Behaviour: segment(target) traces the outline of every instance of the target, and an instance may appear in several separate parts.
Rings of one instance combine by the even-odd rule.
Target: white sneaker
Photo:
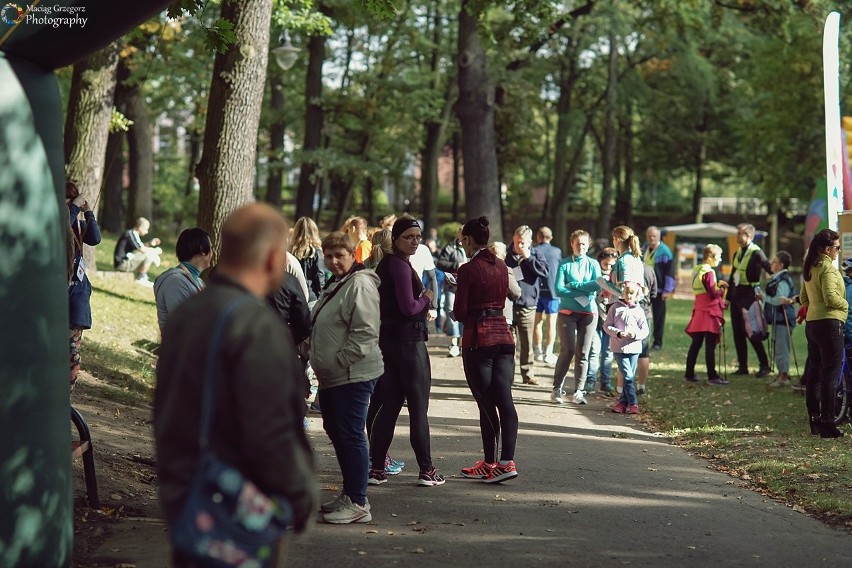
[[[341,508],[323,515],[323,520],[328,523],[335,524],[366,523],[372,520],[370,505],[366,501],[364,507],[352,502],[348,496],[343,495],[342,500],[343,504]]]
[[[556,389],[551,392],[550,398],[551,402],[558,404],[562,404],[564,402],[563,398],[564,392]]]
[[[534,362],[545,362],[545,357],[544,355],[540,353],[536,353],[534,357]]]
[[[338,510],[342,508],[345,504],[344,497],[346,497],[342,489],[341,489],[340,493],[331,501],[322,504],[320,510],[324,513],[330,513]]]
[[[449,349],[449,356],[452,357],[456,357],[460,355],[460,349],[458,345],[451,345]]]
[[[558,356],[553,353],[547,353],[543,358],[544,363],[548,365],[555,366],[556,363],[558,359]]]
[[[577,390],[574,394],[572,398],[572,402],[576,404],[587,404],[587,400],[586,400],[584,392],[580,390]]]

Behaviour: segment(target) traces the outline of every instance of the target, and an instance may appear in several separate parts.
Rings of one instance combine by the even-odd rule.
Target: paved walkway
[[[612,399],[592,398],[587,406],[550,404],[548,387],[517,386],[514,394],[521,424],[516,459],[520,477],[503,484],[489,485],[457,476],[458,470],[481,458],[478,413],[463,377],[460,358],[446,359],[444,349],[432,348],[433,384],[430,412],[433,460],[447,478],[445,486],[430,488],[416,486],[417,468],[408,440],[407,418],[403,410],[391,455],[410,464],[404,472],[384,485],[368,489],[374,519],[370,524],[342,525],[318,524],[304,536],[287,541],[289,566],[465,566],[497,562],[502,566],[775,566],[852,566],[852,537],[744,488],[735,479],[709,468],[707,462],[669,444],[667,439],[644,431],[634,417],[612,414],[606,406]],[[140,519],[124,521],[102,547],[122,548],[125,557],[137,555],[136,566],[166,566],[167,558],[162,524]],[[319,417],[311,417],[310,434],[318,457],[323,500],[330,500],[339,489],[340,479],[332,448],[323,432]],[[122,543],[121,533],[151,531],[152,545],[135,554]]]

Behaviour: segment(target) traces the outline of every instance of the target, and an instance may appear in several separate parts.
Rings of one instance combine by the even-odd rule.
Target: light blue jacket
[[[571,255],[562,260],[559,266],[556,279],[556,294],[560,301],[559,309],[590,313],[597,313],[595,302],[598,291],[600,287],[595,281],[602,273],[598,262],[586,255]]]

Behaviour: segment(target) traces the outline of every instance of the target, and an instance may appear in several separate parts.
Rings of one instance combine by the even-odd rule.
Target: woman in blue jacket
[[[557,318],[557,327],[560,344],[560,352],[556,363],[551,401],[558,404],[563,402],[565,378],[572,361],[575,357],[574,374],[575,391],[571,401],[577,404],[586,404],[584,390],[593,336],[595,334],[598,315],[595,301],[599,286],[595,281],[602,274],[598,262],[587,255],[591,237],[586,231],[578,230],[572,233],[571,240],[572,254],[562,260],[557,273],[556,282],[556,292],[560,302],[559,311]]]
[[[86,266],[83,257],[83,244],[94,246],[101,242],[101,234],[96,220],[85,197],[81,196],[79,188],[69,180],[66,184],[66,202],[69,210],[68,259],[68,284],[69,304],[70,390],[74,388],[80,367],[80,348],[83,330],[90,329],[92,324],[91,305],[90,307],[91,285],[86,274]],[[79,218],[81,211],[85,220]]]

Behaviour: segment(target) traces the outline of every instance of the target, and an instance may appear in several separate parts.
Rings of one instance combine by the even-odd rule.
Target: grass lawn
[[[648,425],[672,437],[674,441],[740,480],[751,484],[764,493],[821,516],[830,522],[852,527],[852,430],[847,423],[843,428],[848,436],[833,440],[810,436],[804,398],[788,389],[769,389],[766,380],[749,377],[729,377],[732,385],[710,387],[706,383],[688,384],[682,380],[689,339],[683,331],[691,314],[692,301],[670,300],[664,350],[653,355],[648,394],[641,398],[642,418]],[[130,404],[148,404],[153,396],[155,356],[159,333],[152,290],[124,278],[92,277],[94,328],[84,334],[83,369],[95,375],[95,384],[87,388],[110,400]],[[104,240],[97,250],[98,269],[111,271],[115,235],[104,235]],[[793,334],[799,369],[803,369],[805,352],[804,328],[798,326]],[[163,267],[151,271],[152,278],[176,262],[173,243],[164,243]],[[729,327],[727,333],[727,360],[730,371],[736,367],[736,356]],[[699,357],[698,373],[704,376],[703,353]],[[755,355],[750,351],[752,370],[757,368]],[[791,374],[797,382],[796,367],[791,362]],[[717,349],[720,373],[722,349]]]
[[[728,376],[730,386],[710,386],[705,383],[684,383],[683,378],[687,351],[690,341],[684,330],[691,314],[692,302],[685,300],[671,300],[668,306],[664,350],[653,354],[648,395],[640,399],[644,420],[696,454],[709,459],[722,470],[757,487],[761,491],[822,516],[831,522],[852,526],[852,433],[848,424],[841,426],[848,436],[832,440],[810,435],[804,397],[787,389],[773,389],[766,386],[770,379]],[[803,327],[797,326],[794,332],[794,346],[799,369],[803,369],[806,350]],[[737,366],[730,326],[726,326],[727,367],[732,372]],[[696,370],[697,374],[706,377],[702,350]],[[757,368],[756,356],[749,346],[749,360],[753,371]],[[722,346],[716,349],[718,370],[722,372]],[[791,377],[798,382],[796,366],[791,359]]]

